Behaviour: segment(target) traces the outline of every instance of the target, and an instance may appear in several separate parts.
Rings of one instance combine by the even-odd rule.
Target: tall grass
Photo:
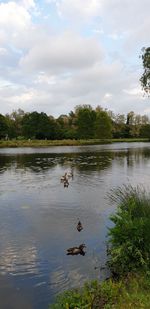
[[[50,309],[127,309],[131,308],[133,309],[146,308],[150,308],[150,277],[140,274],[134,275],[130,274],[125,279],[121,279],[117,281],[110,279],[101,283],[97,281],[92,281],[91,283],[87,283],[82,287],[84,288],[76,289],[65,292],[57,297],[55,304],[49,306]]]
[[[108,264],[113,273],[120,276],[126,274],[130,272],[134,272],[140,270],[145,270],[149,271],[150,267],[150,195],[142,187],[138,186],[135,188],[130,185],[126,186],[120,187],[116,190],[112,190],[109,196],[111,201],[116,202],[118,206],[117,212],[113,215],[111,217],[112,222],[115,223],[113,227],[109,229],[109,259]]]

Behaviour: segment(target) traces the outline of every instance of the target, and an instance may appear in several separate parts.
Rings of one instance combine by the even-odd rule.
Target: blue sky
[[[142,70],[142,62],[139,57],[142,46],[149,46],[150,37],[149,33],[150,25],[150,0],[145,0],[30,0],[0,0],[0,113],[5,114],[20,108],[27,112],[36,110],[39,112],[43,111],[56,117],[62,114],[68,114],[78,104],[91,104],[94,108],[98,105],[111,110],[115,113],[126,113],[132,110],[137,113],[150,115],[150,101],[142,92],[139,80]]]

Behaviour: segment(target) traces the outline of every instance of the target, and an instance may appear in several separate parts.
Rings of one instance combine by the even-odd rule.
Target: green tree
[[[140,135],[141,137],[150,138],[150,124],[144,124],[146,125],[142,125],[140,129]]]
[[[118,115],[114,115],[113,118],[113,131],[112,129],[113,136],[114,138],[118,138],[125,137],[126,135],[126,118],[124,114],[116,114]]]
[[[112,121],[110,117],[109,116],[106,111],[102,110],[100,110],[96,112],[95,129],[95,137],[98,138],[104,138],[108,139],[106,138],[111,138],[112,136]]]
[[[27,138],[44,139],[54,139],[56,136],[56,130],[55,119],[54,121],[53,117],[48,117],[47,114],[43,113],[39,113],[35,111],[36,112],[29,113],[24,115],[22,123],[23,123],[23,133]]]
[[[22,120],[25,114],[25,112],[21,109],[17,109],[19,110],[15,110],[10,114],[11,115],[7,114],[7,118],[10,128],[9,132],[10,131],[9,135],[11,135],[11,137],[15,137],[22,136]]]
[[[96,112],[94,111],[90,105],[81,105],[76,107],[75,111],[77,119],[77,132],[78,138],[86,138],[84,139],[92,138],[94,137],[95,127]]]
[[[143,48],[142,51],[143,52],[142,57],[143,67],[144,71],[140,79],[142,87],[146,93],[150,93],[150,47],[146,47],[148,48]]]
[[[1,114],[0,115],[0,139],[2,139],[6,137],[8,133],[8,127],[6,119],[6,117]]]

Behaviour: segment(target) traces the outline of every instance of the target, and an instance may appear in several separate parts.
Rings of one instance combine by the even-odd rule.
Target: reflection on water
[[[82,285],[84,281],[94,278],[102,280],[108,276],[108,270],[100,268],[105,265],[106,257],[106,240],[107,228],[111,224],[108,218],[110,213],[114,211],[116,205],[110,205],[106,195],[111,188],[129,182],[134,185],[140,183],[148,187],[150,180],[150,144],[135,144],[120,144],[78,147],[54,147],[43,149],[28,148],[24,149],[0,149],[0,233],[1,237],[0,246],[0,308],[12,308],[16,309],[25,308],[43,309],[48,307],[48,303],[52,302],[57,293],[71,287]],[[82,243],[86,243],[86,256],[66,256],[66,248],[80,245]],[[65,190],[59,178],[73,167],[74,178],[69,179],[69,187]],[[76,228],[79,217],[84,227],[80,234]]]

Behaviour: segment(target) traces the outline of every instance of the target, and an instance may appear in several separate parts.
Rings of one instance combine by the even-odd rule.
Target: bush
[[[134,188],[130,185],[128,186],[124,186],[116,190],[112,190],[109,196],[111,200],[118,203],[118,208],[116,214],[112,215],[111,219],[115,226],[109,229],[109,250],[108,248],[109,259],[108,264],[113,274],[120,276],[125,274],[129,272],[134,272],[138,270],[142,270],[146,271],[150,269],[150,196],[146,193],[144,189],[139,187]]]
[[[56,302],[56,303],[52,305],[51,304],[49,308],[54,309],[84,309],[113,308],[109,306],[112,305],[120,293],[120,289],[122,286],[122,282],[115,283],[111,280],[101,283],[96,280],[89,283],[85,283],[83,287],[79,289],[75,289],[65,292],[57,297]]]
[[[134,275],[130,274],[128,276],[118,281],[114,281],[110,279],[101,283],[97,281],[93,281],[90,283],[86,283],[83,288],[65,292],[57,297],[55,304],[49,306],[49,308],[54,309],[116,309],[126,309],[130,308],[134,309],[141,308],[150,308],[150,276],[148,275],[138,274]]]

